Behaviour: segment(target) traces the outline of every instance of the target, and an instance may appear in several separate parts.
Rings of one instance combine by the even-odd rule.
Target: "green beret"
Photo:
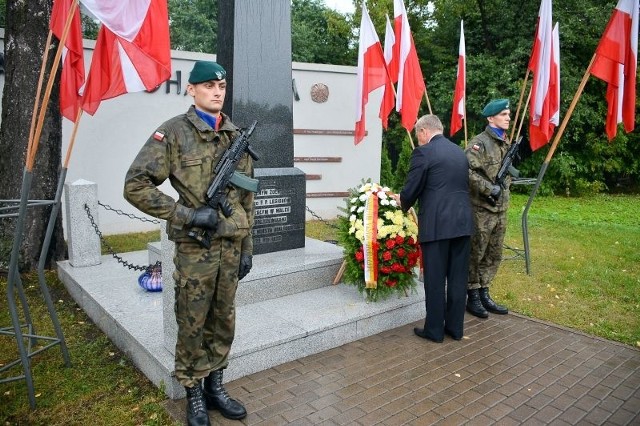
[[[490,102],[486,105],[482,111],[482,116],[487,117],[491,117],[496,115],[506,109],[510,109],[509,100],[507,99],[498,99]]]
[[[215,62],[211,61],[196,61],[190,74],[188,82],[192,84],[196,84],[208,81],[215,80],[222,80],[226,78],[226,72],[222,66]]]

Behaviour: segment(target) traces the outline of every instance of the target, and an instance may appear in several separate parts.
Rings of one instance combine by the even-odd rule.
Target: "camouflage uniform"
[[[175,355],[175,372],[177,380],[184,386],[192,387],[211,372],[227,366],[229,350],[234,338],[235,324],[235,297],[241,253],[252,254],[253,246],[251,231],[254,220],[253,192],[233,187],[227,188],[227,199],[234,211],[228,219],[218,210],[218,227],[211,239],[211,249],[205,249],[188,236],[189,228],[186,224],[193,209],[203,206],[207,189],[214,176],[213,169],[240,130],[223,113],[220,127],[216,132],[198,116],[193,106],[186,113],[173,118],[162,124],[146,142],[128,170],[125,181],[124,196],[132,204],[145,213],[167,220],[168,238],[175,242],[175,271],[173,276],[175,283],[175,311],[178,328],[178,336]],[[238,162],[237,171],[253,178],[253,169],[251,157],[246,155]],[[179,195],[177,202],[156,187],[168,178]]]
[[[495,207],[488,200],[495,178],[500,168],[502,160],[508,151],[509,143],[497,135],[488,125],[485,130],[470,141],[466,153],[470,168],[469,173],[470,192],[474,213],[475,230],[471,243],[468,290],[489,287],[498,270],[501,261],[503,244],[507,223],[507,213],[510,197],[509,186],[511,182],[510,176],[505,179],[505,187]]]

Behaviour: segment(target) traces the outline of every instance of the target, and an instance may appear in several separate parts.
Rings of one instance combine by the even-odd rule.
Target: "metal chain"
[[[160,221],[156,219],[151,219],[143,217],[136,216],[130,213],[126,213],[121,210],[112,208],[111,206],[102,203],[98,201],[98,205],[108,210],[115,212],[116,214],[126,216],[132,219],[137,219],[141,221],[146,222],[157,224],[160,224]]]
[[[116,259],[118,263],[120,263],[127,268],[139,271],[143,271],[147,270],[153,266],[153,265],[144,266],[136,265],[130,263],[117,254],[113,248],[108,243],[103,236],[96,223],[87,204],[84,204],[84,208],[91,223],[101,242],[114,259]],[[160,264],[160,262],[156,262],[156,266]]]
[[[323,223],[328,226],[336,229],[340,229],[339,228],[337,225],[333,224],[322,218],[314,212],[307,206],[305,206],[307,211],[315,218]]]

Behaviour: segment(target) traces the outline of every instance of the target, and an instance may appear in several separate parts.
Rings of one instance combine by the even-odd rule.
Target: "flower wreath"
[[[365,292],[368,301],[375,301],[389,297],[392,293],[408,295],[408,290],[415,291],[416,284],[414,271],[420,257],[420,247],[417,239],[418,227],[414,216],[403,212],[391,196],[390,188],[366,181],[361,187],[349,190],[350,196],[347,200],[346,216],[340,216],[338,238],[344,250],[344,268],[343,281],[357,286],[360,292]]]

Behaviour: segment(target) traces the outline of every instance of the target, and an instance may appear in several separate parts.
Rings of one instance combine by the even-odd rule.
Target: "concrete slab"
[[[230,366],[225,372],[226,382],[393,328],[422,319],[424,315],[424,294],[420,282],[416,292],[408,297],[393,298],[379,303],[367,303],[355,287],[342,284],[335,286],[331,284],[341,261],[341,249],[332,244],[311,240],[306,248],[277,253],[254,256],[254,271],[240,283],[239,290],[245,293],[242,305],[237,308],[236,338],[230,354]],[[75,269],[68,261],[58,262],[58,274],[72,296],[91,318],[152,382],[163,389],[170,398],[184,398],[184,391],[173,376],[173,352],[167,349],[163,327],[163,293],[148,293],[138,286],[137,279],[141,272],[125,268],[110,256],[103,256],[99,265]],[[146,265],[157,253],[143,251],[122,254],[132,264]],[[251,296],[254,292],[264,293],[259,296]]]

